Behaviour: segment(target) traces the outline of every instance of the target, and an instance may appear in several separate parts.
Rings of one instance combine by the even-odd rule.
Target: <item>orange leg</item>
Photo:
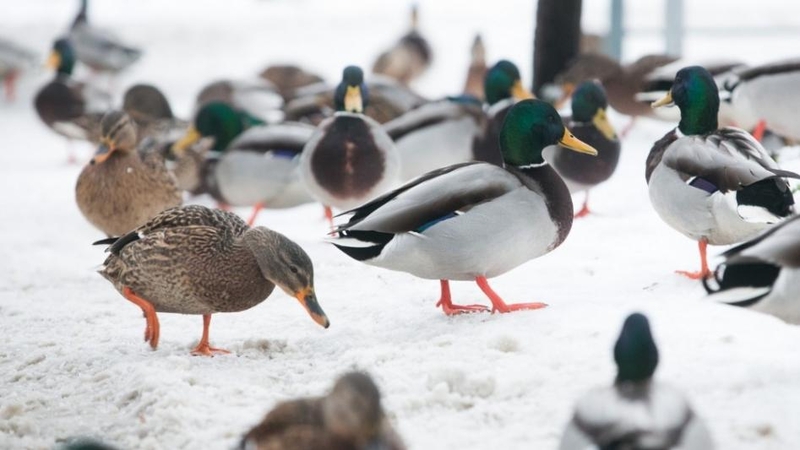
[[[489,298],[493,304],[492,313],[498,311],[501,313],[505,313],[522,310],[531,310],[543,308],[549,305],[542,303],[530,303],[506,304],[499,295],[494,292],[489,285],[487,279],[482,276],[476,278],[476,282],[481,289]]]
[[[4,85],[6,100],[9,102],[13,102],[16,96],[15,85],[16,80],[20,74],[15,70],[8,73],[4,79]]]
[[[711,272],[708,267],[707,258],[707,239],[701,239],[698,243],[699,250],[701,262],[701,270],[697,272],[683,271],[676,271],[677,274],[683,275],[691,279],[695,279],[696,280],[708,278],[711,276]]]
[[[218,209],[225,211],[230,211],[231,209],[230,205],[226,204],[227,203],[218,202],[217,206],[217,210]]]
[[[203,333],[200,341],[196,347],[191,351],[192,355],[199,356],[213,356],[216,354],[226,354],[231,353],[227,350],[214,348],[209,345],[209,329],[211,317],[211,314],[203,314]]]
[[[331,207],[326,205],[323,205],[324,209],[324,216],[328,223],[331,229],[335,228],[334,227],[333,220],[333,213]]]
[[[160,332],[160,327],[157,315],[153,306],[150,302],[136,295],[129,287],[125,287],[122,293],[125,298],[140,307],[144,314],[146,321],[146,326],[144,340],[150,343],[151,347],[155,350],[158,344]]]
[[[252,227],[261,209],[263,209],[265,205],[261,202],[260,202],[255,205],[250,217],[247,222],[248,226]]]
[[[758,122],[753,130],[752,135],[757,141],[761,142],[763,139],[764,134],[766,129],[766,123],[763,119],[758,121]]]
[[[590,214],[590,211],[588,207],[589,193],[587,189],[585,196],[584,202],[582,208],[576,213],[574,217],[577,218],[581,218],[586,216]]]
[[[636,122],[636,117],[632,116],[630,120],[626,126],[621,130],[620,135],[620,139],[624,139],[630,132],[634,127]]]
[[[475,305],[454,305],[451,300],[449,284],[449,280],[440,280],[441,290],[441,296],[436,305],[437,307],[441,306],[444,313],[449,316],[459,314],[474,312],[489,312],[489,308],[483,305],[473,304]]]

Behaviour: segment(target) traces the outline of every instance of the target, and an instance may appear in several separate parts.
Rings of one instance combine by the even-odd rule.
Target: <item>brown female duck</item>
[[[236,214],[196,205],[168,209],[138,228],[123,236],[99,241],[95,244],[112,244],[108,249],[110,253],[99,273],[111,282],[124,297],[141,308],[146,318],[145,340],[155,350],[161,330],[156,312],[165,312],[203,315],[204,325],[202,338],[192,353],[198,355],[211,355],[228,351],[209,347],[208,335],[211,314],[219,312],[237,312],[251,308],[265,300],[277,286],[300,301],[314,320],[325,328],[329,327],[329,321],[317,302],[313,284],[313,268],[311,260],[302,248],[281,234],[264,227],[249,228]]]
[[[401,450],[405,448],[399,437],[388,422],[380,403],[380,392],[371,378],[365,373],[353,372],[341,376],[327,396],[292,400],[280,403],[256,426],[243,437],[240,448],[251,450],[303,450],[307,449],[328,450],[361,450],[372,449]]]
[[[102,136],[100,145],[93,159],[84,168],[79,176],[76,186],[76,200],[79,208],[85,217],[96,227],[110,236],[123,234],[143,224],[149,219],[165,209],[180,205],[183,199],[174,178],[167,170],[160,155],[152,153],[140,155],[135,148],[137,140],[135,125],[128,115],[119,111],[113,111],[106,114],[101,121]]]

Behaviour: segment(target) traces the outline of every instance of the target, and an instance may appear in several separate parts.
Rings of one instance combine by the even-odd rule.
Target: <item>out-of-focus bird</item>
[[[698,242],[701,260],[700,272],[678,272],[692,278],[705,278],[710,276],[706,256],[707,245],[725,245],[737,243],[752,237],[760,231],[792,214],[794,202],[786,177],[800,178],[797,174],[781,169],[752,136],[741,129],[730,127],[719,128],[717,116],[719,104],[718,89],[712,76],[701,66],[690,66],[679,71],[670,90],[664,98],[652,105],[658,107],[674,103],[681,110],[681,120],[677,128],[668,133],[654,144],[647,158],[645,173],[652,205],[661,218],[669,225],[686,236]]]
[[[576,213],[576,217],[582,217],[590,213],[588,205],[589,189],[609,179],[615,170],[620,156],[620,143],[615,131],[607,119],[606,110],[608,104],[602,84],[592,81],[580,83],[573,93],[571,103],[572,115],[567,121],[566,125],[576,137],[594,148],[598,151],[598,155],[594,157],[570,151],[562,147],[556,147],[551,162],[554,168],[565,181],[571,193],[586,192],[582,208]]]
[[[538,100],[524,100],[511,107],[499,137],[505,167],[481,162],[470,162],[449,166],[424,175],[351,211],[350,221],[336,227],[332,243],[350,257],[371,265],[409,273],[421,278],[440,280],[441,298],[437,304],[448,315],[476,311],[489,311],[484,305],[454,305],[450,298],[449,280],[474,280],[492,303],[492,311],[507,312],[545,307],[543,303],[508,304],[490,288],[487,279],[498,276],[530,260],[548,253],[560,245],[568,236],[573,220],[572,200],[564,182],[542,157],[542,151],[546,146],[558,144],[586,154],[597,154],[596,150],[575,138],[562,124],[562,119],[550,104]]]
[[[260,73],[260,77],[273,85],[277,91],[283,98],[286,103],[297,96],[297,92],[303,88],[317,84],[324,83],[324,79],[320,76],[295,65],[289,64],[278,64],[269,66]]]
[[[646,449],[671,450],[714,450],[714,444],[709,432],[701,418],[695,413],[684,395],[675,388],[655,381],[653,376],[659,361],[658,349],[653,339],[648,319],[642,314],[634,313],[627,318],[614,348],[614,357],[618,370],[614,385],[607,387],[599,387],[590,391],[577,401],[574,414],[563,435],[559,450],[580,450],[621,449],[640,450]]]
[[[142,54],[141,50],[124,43],[116,36],[109,31],[95,27],[88,21],[88,0],[81,0],[81,5],[78,13],[73,21],[69,33],[69,40],[74,47],[77,59],[90,68],[98,72],[108,72],[113,74],[122,71],[140,59]]]
[[[800,290],[800,216],[794,216],[754,238],[723,253],[724,261],[714,272],[713,276],[716,286],[712,286],[711,281],[704,280],[704,284],[710,295],[709,299],[773,315],[789,323],[800,325],[800,299],[797,294]]]
[[[284,119],[283,106],[283,98],[273,85],[264,79],[242,79],[238,80],[226,79],[212,82],[203,87],[197,96],[195,106],[195,115],[208,103],[225,103],[237,110],[241,110],[266,123],[278,123]]]
[[[108,256],[100,272],[125,298],[141,308],[146,318],[145,340],[155,350],[159,342],[160,328],[157,312],[203,315],[203,335],[192,354],[210,356],[228,351],[210,347],[208,334],[211,314],[221,312],[238,312],[254,307],[269,297],[276,285],[289,295],[298,299],[314,321],[327,329],[329,321],[318,303],[314,289],[312,261],[301,247],[283,235],[264,227],[249,228],[236,214],[197,205],[190,205],[166,210],[138,228],[122,236],[99,241],[94,244],[110,244]]]
[[[40,89],[34,100],[35,109],[43,122],[49,127],[69,140],[86,140],[95,143],[99,142],[100,134],[99,124],[100,120],[111,105],[111,98],[106,94],[98,91],[83,83],[75,81],[71,76],[76,62],[74,49],[68,40],[63,38],[55,41],[48,62],[49,67],[56,69],[56,74],[53,80]],[[70,161],[74,161],[74,156],[70,151]]]
[[[379,389],[369,375],[359,372],[352,372],[340,376],[327,396],[304,398],[281,402],[274,407],[261,422],[245,434],[239,448],[245,450],[402,450],[406,448],[392,427],[382,408]]]
[[[372,72],[390,77],[406,85],[421,75],[429,67],[432,57],[431,47],[425,38],[418,32],[418,8],[415,3],[411,8],[411,23],[410,30],[403,36],[389,49],[379,55],[372,67]]]
[[[89,222],[108,236],[115,236],[123,234],[143,224],[165,209],[180,205],[183,199],[174,178],[168,171],[160,154],[153,152],[142,155],[136,149],[137,139],[135,125],[128,115],[119,111],[111,111],[103,117],[101,125],[102,134],[101,143],[94,157],[84,168],[78,178],[75,189],[77,205]]]
[[[325,206],[327,218],[331,219],[330,207],[343,210],[355,207],[387,191],[399,183],[400,160],[392,140],[378,123],[362,113],[370,100],[364,81],[362,70],[354,65],[344,68],[342,80],[335,90],[336,113],[318,125],[317,129],[303,149],[300,159],[301,178],[312,196]]]
[[[476,34],[470,50],[471,57],[463,92],[464,95],[472,96],[479,101],[484,101],[485,97],[484,88],[484,83],[486,76],[487,68],[485,47],[482,38],[480,34]]]
[[[37,57],[34,52],[16,43],[0,37],[0,78],[3,82],[6,100],[10,102],[15,99],[16,85],[16,81],[20,76],[24,72],[31,69],[35,66]]]

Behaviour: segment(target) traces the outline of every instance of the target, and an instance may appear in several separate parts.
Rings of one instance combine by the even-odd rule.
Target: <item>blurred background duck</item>
[[[124,43],[116,36],[108,31],[94,26],[88,19],[88,0],[81,0],[81,5],[78,13],[72,23],[69,33],[69,39],[74,47],[77,58],[84,64],[95,71],[115,74],[125,69],[140,59],[142,55],[141,50]]]
[[[518,68],[513,62],[506,60],[500,60],[487,71],[484,83],[484,91],[488,107],[486,111],[488,122],[486,126],[485,138],[481,144],[480,154],[484,155],[482,160],[502,165],[502,156],[499,146],[499,136],[507,113],[514,104],[521,100],[534,98],[533,94],[523,86]]]
[[[31,70],[36,66],[37,60],[37,54],[17,43],[4,38],[0,37],[0,79],[2,79],[6,101],[12,102],[15,98],[16,88],[16,80],[26,71]]]
[[[329,322],[317,301],[314,289],[312,261],[301,247],[281,234],[264,227],[249,228],[236,214],[195,205],[167,209],[140,227],[122,236],[99,241],[94,244],[110,244],[108,256],[99,272],[128,300],[141,308],[146,318],[145,340],[155,350],[159,342],[160,328],[157,312],[203,315],[203,335],[192,354],[210,356],[228,351],[211,347],[208,336],[211,314],[221,312],[238,312],[254,307],[270,296],[276,286],[299,301],[315,322],[327,329]]]
[[[560,144],[579,152],[596,155],[596,150],[577,139],[563,126],[561,117],[550,104],[538,100],[524,100],[511,107],[499,136],[504,163],[503,167],[482,162],[469,162],[445,167],[419,177],[404,185],[353,210],[348,222],[338,226],[332,243],[348,256],[367,264],[408,273],[424,279],[440,280],[441,296],[438,304],[446,315],[489,310],[483,305],[454,305],[450,296],[449,280],[475,281],[492,303],[492,310],[503,313],[545,307],[543,303],[508,304],[489,287],[487,279],[498,276],[530,260],[548,253],[560,245],[570,232],[573,219],[572,200],[564,182],[542,157],[542,151],[546,146]]]
[[[739,126],[747,129],[766,128],[781,136],[796,141],[800,140],[800,116],[796,107],[800,99],[800,58],[779,61],[735,71],[725,82],[725,89],[729,94],[728,102],[738,114]]]
[[[553,167],[564,180],[571,193],[586,192],[582,208],[576,213],[576,217],[582,217],[591,213],[588,206],[589,189],[609,179],[615,170],[620,156],[620,142],[607,117],[606,111],[608,104],[604,89],[598,82],[587,81],[578,85],[572,95],[571,105],[572,115],[566,121],[566,125],[577,138],[596,149],[599,153],[596,157],[580,154],[561,147],[553,147],[554,153],[550,160]]]
[[[309,449],[328,450],[402,450],[406,448],[392,427],[382,408],[379,389],[369,375],[361,372],[350,372],[339,377],[330,392],[324,396],[290,400],[279,403],[265,416],[263,420],[244,435],[239,448],[243,450],[305,450]]]
[[[137,135],[140,143],[163,153],[165,146],[170,145],[187,131],[189,123],[174,116],[169,102],[163,92],[155,86],[150,84],[135,84],[127,89],[123,96],[122,110],[134,121],[137,127]]]
[[[467,76],[464,85],[463,94],[474,98],[481,102],[485,100],[484,87],[484,83],[487,71],[486,54],[485,48],[481,34],[476,34],[470,50],[470,64],[468,68]]]
[[[94,157],[84,168],[78,178],[75,189],[77,205],[86,219],[108,236],[118,236],[134,229],[165,209],[180,205],[182,201],[182,196],[173,177],[166,168],[161,155],[153,152],[141,156],[136,149],[137,138],[134,122],[122,111],[111,111],[104,116],[101,123],[102,136],[100,145]]]
[[[715,446],[707,427],[694,411],[684,394],[671,386],[656,382],[653,377],[659,361],[659,352],[652,336],[648,319],[643,314],[633,313],[626,319],[614,349],[614,357],[617,367],[617,376],[612,386],[594,388],[577,401],[574,414],[563,435],[559,450],[616,449],[713,450]]]
[[[204,86],[197,95],[195,105],[195,114],[206,105],[210,103],[224,103],[238,110],[243,111],[265,123],[277,123],[284,119],[283,106],[283,98],[274,85],[264,79],[224,79],[212,82]]]
[[[265,68],[258,76],[271,84],[283,98],[285,103],[298,96],[298,92],[304,88],[314,85],[324,84],[324,79],[320,76],[296,65],[290,64],[274,64]]]
[[[418,8],[415,3],[411,8],[410,30],[397,41],[391,48],[380,54],[374,63],[372,69],[373,73],[390,77],[405,85],[409,85],[411,81],[417,78],[426,71],[430,65],[432,57],[431,47],[425,38],[418,32]]]
[[[709,281],[704,280],[704,285],[710,295],[709,299],[773,315],[789,323],[800,325],[800,299],[797,294],[800,290],[800,216],[794,216],[750,240],[723,253],[724,262],[714,271],[713,277],[716,287]]]
[[[311,195],[325,206],[327,219],[332,220],[331,207],[343,210],[355,207],[387,191],[399,183],[400,169],[400,159],[392,140],[377,122],[363,114],[364,108],[369,102],[370,98],[364,83],[363,72],[359,67],[349,66],[344,69],[342,79],[335,92],[336,114],[320,123],[301,153],[300,163],[302,180]]]
[[[48,127],[70,140],[85,140],[95,143],[99,142],[100,134],[99,124],[100,120],[111,105],[111,100],[108,95],[92,88],[88,85],[74,80],[72,75],[76,62],[74,50],[68,39],[62,39],[55,40],[48,62],[48,66],[56,70],[55,78],[41,88],[34,99],[35,108],[40,118]],[[70,149],[69,161],[74,162],[75,158]]]
[[[701,261],[700,272],[678,272],[692,278],[707,278],[711,273],[707,266],[706,245],[725,245],[737,243],[752,237],[760,231],[792,214],[794,202],[786,177],[800,178],[797,174],[782,170],[751,135],[741,129],[730,127],[719,128],[717,118],[719,99],[718,89],[710,73],[700,66],[690,66],[679,71],[670,90],[664,98],[652,105],[658,107],[674,103],[681,111],[681,120],[679,125],[654,144],[647,158],[646,175],[651,203],[658,214],[666,223],[689,238],[698,241]]]

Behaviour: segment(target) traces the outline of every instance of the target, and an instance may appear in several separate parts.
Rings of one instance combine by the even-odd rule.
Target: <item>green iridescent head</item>
[[[355,113],[362,113],[368,102],[368,93],[366,85],[364,82],[364,75],[362,69],[356,66],[347,66],[343,71],[342,80],[337,87],[334,96],[335,109],[338,111],[343,111]]]
[[[593,81],[584,81],[578,85],[572,94],[571,100],[572,118],[572,122],[579,123],[591,123],[608,139],[616,139],[616,133],[607,118],[606,110],[608,106],[608,102],[604,88],[599,82]]]
[[[517,100],[529,99],[534,97],[522,84],[519,70],[515,64],[507,60],[500,60],[487,71],[484,81],[484,87],[486,100],[489,106],[508,98],[513,97]]]
[[[617,382],[635,382],[644,381],[651,378],[657,368],[659,357],[658,350],[652,336],[648,319],[640,313],[633,313],[625,321],[622,330],[614,348],[614,356],[618,369]]]
[[[47,62],[49,68],[57,70],[57,73],[68,76],[72,74],[76,61],[76,56],[73,47],[67,38],[61,38],[55,41]]]
[[[719,93],[717,85],[710,73],[705,68],[698,66],[692,66],[681,69],[676,75],[672,87],[666,96],[653,104],[653,108],[674,103],[681,110],[681,120],[678,128],[685,135],[696,135],[705,134],[715,131],[718,127]]]
[[[574,137],[563,125],[562,119],[552,105],[544,101],[533,99],[517,102],[507,113],[500,135],[500,146],[505,163],[512,166],[521,167],[544,164],[542,152],[545,147],[558,144],[575,151],[592,155],[596,155],[598,151]]]
[[[208,102],[196,114],[192,125],[183,137],[173,145],[172,150],[177,156],[203,137],[214,137],[213,150],[223,152],[234,139],[251,126],[264,125],[263,121],[250,115],[246,112],[236,109],[224,102]]]

